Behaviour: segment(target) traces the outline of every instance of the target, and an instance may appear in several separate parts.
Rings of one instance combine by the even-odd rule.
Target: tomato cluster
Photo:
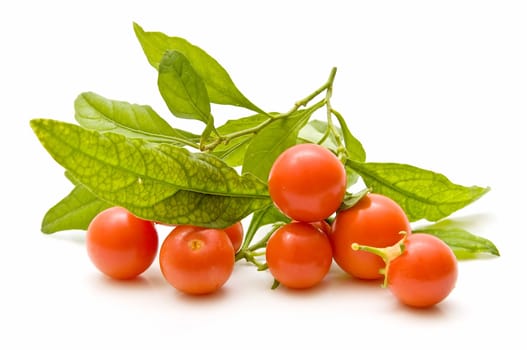
[[[385,284],[402,303],[417,307],[427,307],[437,304],[449,295],[457,281],[457,261],[451,249],[442,240],[430,235],[413,233],[407,216],[397,202],[383,195],[368,192],[350,208],[341,208],[347,188],[345,168],[337,157],[324,147],[313,144],[299,144],[288,149],[277,158],[270,171],[268,182],[270,195],[275,205],[291,222],[281,225],[269,236],[265,246],[266,265],[277,284],[296,289],[303,289],[315,286],[325,279],[334,261],[343,271],[359,280],[385,279]],[[105,274],[116,279],[131,279],[144,272],[154,261],[159,249],[159,263],[162,274],[168,283],[181,292],[189,294],[205,294],[214,292],[223,286],[231,276],[235,263],[235,254],[241,247],[244,234],[241,221],[223,230],[187,225],[176,225],[158,248],[158,234],[154,223],[136,217],[122,207],[113,207],[98,214],[89,225],[87,232],[87,252],[96,267]]]
[[[369,280],[385,278],[385,284],[402,303],[417,307],[427,307],[439,303],[453,290],[457,279],[457,260],[451,249],[442,240],[427,234],[412,234],[409,220],[400,206],[390,198],[380,194],[368,193],[350,208],[339,210],[346,190],[346,178],[345,169],[335,155],[323,147],[311,144],[305,144],[292,147],[279,156],[272,167],[269,178],[269,190],[276,207],[294,221],[278,229],[269,239],[266,251],[267,264],[272,275],[279,283],[291,288],[305,288],[314,286],[323,280],[330,268],[332,260],[345,272],[359,280]],[[326,220],[332,220],[331,227]]]
[[[188,225],[180,225],[173,228],[163,241],[159,251],[159,262],[162,273],[167,282],[177,289],[188,294],[205,294],[213,292],[220,288],[231,276],[234,266],[234,253],[241,245],[243,237],[243,228],[240,221],[224,229],[210,229]],[[88,254],[91,260],[98,269],[109,277],[116,279],[130,279],[136,277],[145,271],[153,263],[158,252],[158,233],[154,223],[138,218],[122,207],[112,207],[101,212],[92,220],[87,230],[86,243]]]
[[[277,208],[294,221],[279,228],[269,239],[266,249],[266,259],[268,267],[275,280],[288,287],[295,288],[306,288],[314,286],[320,282],[330,270],[333,256],[330,240],[328,234],[330,230],[329,225],[324,221],[338,209],[343,200],[346,190],[346,170],[338,158],[330,150],[315,144],[298,144],[286,150],[275,160],[269,174],[268,183],[270,196]]]

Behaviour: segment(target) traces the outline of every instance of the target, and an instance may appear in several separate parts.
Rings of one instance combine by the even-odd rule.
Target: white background
[[[525,174],[526,128],[522,122],[527,115],[527,11],[523,1],[267,1],[262,2],[204,1],[80,1],[76,2],[36,1],[1,2],[0,9],[1,216],[0,253],[0,349],[39,348],[210,348],[232,346],[250,348],[360,347],[429,348],[489,348],[511,343],[515,349],[525,346],[523,317],[527,311],[525,299]],[[71,190],[60,169],[39,144],[29,126],[29,119],[43,117],[73,122],[73,101],[80,92],[93,91],[109,98],[150,105],[174,124],[183,123],[170,116],[157,92],[155,70],[149,66],[131,29],[134,20],[147,31],[159,31],[189,39],[217,59],[229,72],[241,91],[263,109],[283,111],[324,82],[332,66],[338,67],[333,105],[345,116],[353,133],[362,141],[370,160],[408,163],[443,173],[457,184],[490,186],[492,190],[476,203],[454,214],[454,218],[464,221],[473,232],[492,240],[499,247],[502,257],[460,262],[459,284],[447,300],[430,310],[418,311],[403,307],[377,283],[362,283],[345,277],[335,266],[320,288],[297,293],[283,288],[270,291],[271,276],[240,263],[221,292],[202,298],[183,296],[163,281],[156,263],[140,279],[120,284],[102,277],[90,263],[85,252],[83,231],[64,232],[49,236],[40,233],[40,223],[45,211]],[[187,122],[183,127],[199,126]]]

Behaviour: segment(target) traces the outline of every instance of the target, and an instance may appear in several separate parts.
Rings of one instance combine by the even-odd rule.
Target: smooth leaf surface
[[[426,219],[430,221],[436,221],[446,217],[473,202],[488,192],[489,188],[474,186],[468,187],[452,183],[448,178],[441,174],[409,165],[394,163],[365,163],[348,160],[347,165],[361,175],[367,187],[371,188],[372,192],[383,194],[391,198],[400,204],[411,221],[416,221],[420,219]]]
[[[206,227],[225,228],[244,218],[256,210],[268,206],[271,200],[266,197],[254,197],[212,195],[203,193],[181,190],[173,195],[149,207],[129,205],[127,208],[135,214],[146,219],[169,224],[189,224]]]
[[[264,113],[260,108],[255,105],[240,92],[225,69],[212,57],[203,50],[180,37],[170,36],[160,32],[145,32],[142,27],[134,22],[134,30],[137,37],[149,62],[154,68],[158,69],[163,56],[166,51],[176,50],[184,55],[189,61],[195,70],[202,79],[207,89],[209,98],[212,103],[230,105],[242,107],[252,110],[259,113]]]
[[[72,124],[46,119],[36,119],[31,121],[31,125],[40,141],[54,159],[72,174],[74,178],[84,185],[101,200],[116,205],[121,205],[127,208],[135,208],[136,212],[149,209],[163,201],[171,201],[175,193],[182,190],[208,196],[206,201],[217,203],[219,213],[211,212],[211,216],[216,215],[221,216],[221,210],[225,209],[225,203],[232,205],[238,201],[243,202],[246,207],[256,206],[268,200],[267,187],[265,183],[250,175],[239,176],[236,171],[214,156],[204,153],[192,153],[183,148],[168,144],[152,144],[139,139],[130,139],[118,134],[110,133],[101,134]],[[214,210],[212,205],[201,203],[210,211]],[[202,199],[206,197],[194,195]]]
[[[213,153],[224,161],[229,165],[234,167],[242,165],[246,152],[248,146],[252,138],[253,134],[249,134],[234,138],[233,140],[226,144],[220,144],[214,149]],[[269,118],[268,116],[260,114],[250,116],[237,119],[229,120],[224,124],[218,127],[217,130],[220,135],[225,136],[235,133],[246,131],[258,126]]]
[[[201,78],[195,71],[185,56],[176,51],[167,51],[163,57],[159,65],[158,84],[159,90],[170,111],[177,117],[191,119],[196,119],[201,121],[208,125],[213,123],[211,112],[210,103],[206,88]]]
[[[271,224],[279,222],[283,222],[285,223],[290,222],[290,219],[280,212],[275,205],[271,203],[271,204],[265,207],[254,212],[251,218],[251,220],[244,238],[242,248],[248,248],[251,244],[256,234],[261,227]]]
[[[225,228],[244,218],[255,210],[269,205],[269,199],[242,199],[225,196],[217,196],[181,190],[170,197],[150,207],[139,207],[130,205],[126,208],[139,217],[159,223],[174,224],[191,224],[206,227]],[[71,193],[49,210],[44,217],[42,224],[42,233],[49,233],[76,229],[86,230],[92,219],[101,211],[111,206],[97,197],[82,184],[77,184]]]
[[[306,124],[313,113],[324,104],[318,103],[310,107],[297,111],[287,118],[275,120],[256,134],[252,139],[247,149],[243,164],[242,173],[249,173],[253,174],[262,180],[267,181],[268,175],[275,160],[280,154],[288,148],[296,144],[299,131]]]
[[[439,238],[449,245],[458,259],[467,259],[476,258],[480,254],[489,254],[499,256],[500,254],[496,246],[489,240],[471,233],[465,229],[458,226],[455,221],[449,220],[445,220],[434,224],[413,230],[414,233],[426,233],[431,234]]]
[[[333,137],[325,137],[325,135],[328,131],[328,122],[314,119],[311,120],[300,130],[298,143],[309,142],[314,143],[318,143],[336,153],[338,146]],[[358,161],[364,161],[366,157],[365,152],[360,142],[351,135],[348,129],[348,137],[357,142],[355,142],[348,140],[346,143],[346,148],[349,155],[351,155],[352,159],[357,158]],[[347,186],[349,187],[356,183],[359,178],[358,174],[346,164],[345,165],[347,176]],[[345,138],[344,133],[341,128],[337,128],[342,138]],[[324,141],[320,143],[321,139]]]
[[[47,211],[42,221],[41,231],[48,234],[60,231],[77,229],[82,230],[86,230],[92,219],[100,212],[110,206],[110,205],[94,196],[87,188],[82,185],[77,185],[71,192],[55,205]]]
[[[352,207],[357,204],[360,200],[370,192],[370,188],[366,188],[354,193],[346,193],[343,201],[338,210],[341,211],[348,209]]]
[[[79,95],[76,99],[74,104],[75,110],[75,118],[80,125],[88,129],[104,132],[111,132],[118,133],[131,138],[142,138],[151,142],[170,142],[182,145],[191,143],[196,144],[199,140],[199,136],[174,128],[156,113],[150,106],[144,105],[132,104],[127,102],[108,99],[93,92],[86,92]]]
[[[349,158],[356,161],[364,162],[366,159],[366,153],[361,143],[351,132],[346,122],[340,113],[333,113],[337,118],[339,122],[340,126],[340,131],[344,138],[345,145]]]

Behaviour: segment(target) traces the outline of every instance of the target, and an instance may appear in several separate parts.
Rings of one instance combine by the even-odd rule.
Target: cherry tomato
[[[328,235],[331,233],[331,225],[325,220],[322,220],[318,221],[309,223],[314,226],[314,227],[318,229],[322,232]]]
[[[113,207],[105,210],[96,215],[89,225],[86,234],[86,246],[89,257],[95,266],[103,273],[115,279],[130,279],[139,275],[149,267],[156,257],[158,245],[158,236],[154,224],[149,221],[138,218],[122,207]]]
[[[304,222],[311,222],[325,219],[337,210],[343,199],[346,189],[346,172],[344,167],[337,157],[329,150],[319,145],[313,144],[298,144],[284,151],[275,161],[270,171],[268,182],[270,196],[278,209],[291,219]]]
[[[308,223],[298,222],[294,222],[285,225],[280,228],[269,238],[266,249],[266,258],[269,269],[274,278],[283,285],[292,288],[306,288],[311,287],[317,284],[325,277],[329,270],[332,262],[331,246],[327,235],[322,232]]]
[[[404,304],[416,307],[428,307],[437,304],[447,297],[455,286],[458,274],[457,261],[455,256],[450,247],[437,237],[427,234],[416,233],[408,236],[405,240],[403,253],[390,262],[387,277],[388,286],[392,293]]]
[[[161,271],[165,279],[175,288],[182,292],[189,294],[205,294],[214,292],[223,286],[230,277],[234,268],[234,251],[232,243],[224,230],[216,229],[209,229],[187,225],[181,225],[172,230],[166,237],[161,246],[159,260]]]
[[[379,279],[383,277],[378,271],[385,266],[383,260],[379,257],[369,252],[361,251],[354,251],[351,247],[352,243],[377,247],[383,247],[390,246],[401,240],[401,230],[409,234],[411,230],[409,220],[400,206],[388,197],[378,194],[369,193],[365,196],[353,207],[337,213],[330,236],[334,260],[344,271],[353,276],[362,279]]]
[[[238,222],[224,229],[232,243],[235,252],[237,252],[241,246],[243,239],[243,232],[244,234],[242,223]]]

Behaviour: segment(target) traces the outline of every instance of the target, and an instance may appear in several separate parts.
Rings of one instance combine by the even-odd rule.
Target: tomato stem
[[[258,271],[267,270],[267,264],[259,262],[256,258],[265,255],[265,251],[258,251],[258,250],[266,247],[268,241],[271,236],[278,228],[285,223],[278,223],[273,225],[269,232],[257,242],[252,245],[249,245],[253,238],[256,231],[252,232],[251,227],[250,230],[251,237],[245,240],[242,246],[235,256],[235,261],[239,260],[244,259],[248,262],[256,266]]]
[[[393,260],[400,256],[404,251],[405,248],[404,243],[406,239],[407,232],[401,231],[403,238],[393,245],[381,248],[354,243],[350,246],[353,250],[358,251],[358,250],[368,252],[376,255],[382,258],[385,264],[385,267],[379,270],[379,273],[384,276],[382,287],[387,287],[388,279],[387,281],[390,264]]]
[[[288,111],[284,113],[265,113],[264,115],[268,118],[255,127],[249,128],[224,135],[219,134],[216,128],[212,127],[212,130],[216,136],[209,144],[203,144],[200,148],[201,151],[211,151],[221,144],[227,144],[234,139],[246,135],[257,134],[262,129],[271,123],[277,120],[287,118],[289,117],[301,108],[307,106],[312,100],[326,90],[326,97],[314,105],[319,105],[319,108],[326,104],[328,111],[328,115],[331,114],[331,107],[329,104],[329,98],[331,95],[332,88],[336,73],[336,67],[333,67],[331,71],[328,80],[323,85],[307,96],[295,102],[292,108]]]

